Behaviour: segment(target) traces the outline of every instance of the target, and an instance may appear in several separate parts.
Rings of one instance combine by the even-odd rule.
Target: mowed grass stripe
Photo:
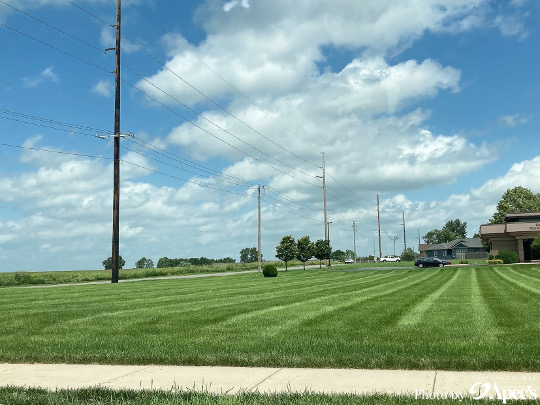
[[[520,334],[515,336],[527,337],[530,328],[534,323],[531,322],[531,311],[538,313],[538,293],[534,290],[530,290],[522,283],[516,283],[514,279],[503,273],[509,268],[497,266],[478,271],[480,281],[483,285],[482,292],[485,300],[488,305],[493,316],[493,320],[500,330],[508,331],[518,329],[520,330]]]
[[[419,323],[427,310],[433,306],[435,302],[453,283],[458,278],[459,272],[452,273],[454,274],[447,273],[448,277],[446,281],[445,280],[443,284],[439,284],[437,289],[417,304],[401,317],[401,319],[397,323],[398,326],[413,326]]]
[[[522,284],[532,287],[539,291],[540,291],[540,266],[535,270],[529,267],[525,271],[525,272],[517,270],[516,266],[504,269],[504,273],[512,277],[513,279],[520,280]]]
[[[506,272],[506,269],[497,268],[493,271],[508,282],[517,287],[524,290],[536,295],[540,295],[540,288],[537,288],[517,279],[517,273]],[[510,277],[507,273],[514,275],[514,277]]]
[[[371,285],[365,285],[365,283],[354,283],[349,291],[345,291],[341,288],[331,292],[327,290],[327,295],[300,300],[286,304],[249,312],[238,316],[232,317],[222,324],[212,325],[210,329],[225,327],[229,327],[233,324],[250,319],[254,322],[266,323],[271,325],[267,332],[270,336],[275,336],[289,329],[298,328],[302,323],[312,322],[317,318],[347,310],[365,301],[394,293],[400,290],[408,288],[416,283],[421,283],[434,275],[426,273],[425,277],[419,279],[417,274],[411,272],[407,275],[399,274],[399,278],[377,277],[377,284]],[[302,310],[303,307],[314,308],[307,312]],[[389,287],[398,284],[393,288]],[[276,322],[279,318],[280,322]]]
[[[481,337],[485,344],[491,344],[495,343],[500,332],[495,324],[493,314],[487,304],[485,299],[482,294],[482,287],[479,282],[478,277],[478,269],[475,268],[470,270],[470,283],[471,307],[473,318],[469,327],[474,328]]]
[[[326,294],[332,290],[354,289],[350,275],[329,275],[330,281],[325,277],[310,286],[309,281],[314,279],[298,274],[294,275],[304,280],[305,288],[299,288],[297,283],[293,283],[295,294],[290,294],[289,285],[271,283],[258,275],[259,290],[257,294],[246,293],[230,295],[224,286],[229,285],[225,279],[207,279],[186,284],[186,280],[167,280],[135,289],[142,291],[137,295],[131,294],[132,288],[124,283],[114,296],[109,296],[110,290],[116,288],[109,285],[93,286],[86,294],[62,289],[62,295],[66,295],[65,299],[49,299],[58,293],[50,290],[30,293],[32,305],[39,304],[37,312],[34,307],[32,335],[41,329],[42,334],[48,331],[59,333],[66,333],[74,328],[86,326],[97,333],[115,320],[119,324],[125,324],[128,330],[130,325],[145,323],[159,327],[160,324],[172,322],[189,322],[202,325],[217,324],[233,315],[251,311],[256,308],[273,306],[277,302],[303,299],[305,295],[319,295],[323,289]],[[9,329],[14,330],[20,326],[28,308],[26,305],[24,310],[10,309],[11,320]],[[373,278],[376,284],[378,279],[393,276],[390,274],[372,272],[371,274],[361,275],[357,282],[362,283]],[[115,302],[109,306],[102,306],[103,300],[97,302],[93,297],[97,290]],[[198,296],[193,301],[193,294],[189,294],[188,288],[197,289],[199,295],[211,291],[205,300]],[[230,281],[237,280],[236,277],[243,277],[248,286],[256,275],[235,276]],[[134,316],[141,307],[148,313],[156,312],[148,317]],[[226,292],[217,298],[212,297],[215,291]],[[74,308],[69,303],[78,300],[81,304]],[[61,316],[55,314],[67,310],[69,314]],[[87,288],[89,286],[67,287],[76,290],[81,287]],[[187,295],[192,297],[192,302],[184,297]],[[54,301],[54,309],[49,308]],[[53,316],[43,316],[46,312]],[[158,304],[152,303],[157,298]],[[18,323],[12,320],[19,319]]]

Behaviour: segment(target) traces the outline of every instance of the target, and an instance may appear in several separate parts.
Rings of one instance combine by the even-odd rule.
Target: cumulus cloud
[[[99,95],[103,97],[109,98],[112,94],[114,89],[113,88],[113,83],[109,81],[101,80],[99,80],[92,89],[92,92]]]
[[[51,82],[55,83],[60,81],[58,75],[54,72],[52,67],[48,67],[37,75],[24,77],[21,79],[23,83],[23,87],[30,88],[36,87],[42,84],[47,82]]]
[[[526,124],[529,120],[530,119],[519,114],[513,114],[511,115],[504,115],[499,117],[497,121],[501,125],[507,127],[516,127],[520,125]]]

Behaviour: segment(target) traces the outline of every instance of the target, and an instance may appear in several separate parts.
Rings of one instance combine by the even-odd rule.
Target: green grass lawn
[[[142,391],[115,391],[101,388],[70,390],[61,390],[54,392],[38,389],[7,387],[9,388],[0,388],[0,403],[12,405],[32,405],[39,404],[62,405],[107,405],[118,404],[145,405],[149,404],[162,405],[180,405],[184,404],[197,405],[284,405],[288,404],[303,405],[318,405],[322,404],[335,405],[411,405],[421,403],[426,405],[457,404],[455,403],[470,405],[501,404],[501,400],[476,400],[468,398],[459,401],[450,399],[446,400],[428,399],[419,400],[409,396],[381,395],[330,395],[307,393],[280,393],[272,394],[244,393],[233,395],[219,395],[190,391],[186,392]],[[527,404],[540,402],[527,400]]]
[[[0,362],[44,362],[127,364],[159,364],[358,368],[484,370],[540,371],[540,346],[538,342],[540,311],[540,265],[515,265],[413,270],[357,271],[315,270],[280,272],[278,278],[268,279],[257,273],[214,278],[164,280],[142,283],[108,284],[29,289],[16,287],[0,289]]]

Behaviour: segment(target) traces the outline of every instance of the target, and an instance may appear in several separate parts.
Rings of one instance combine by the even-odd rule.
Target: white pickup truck
[[[379,261],[382,262],[400,262],[401,260],[399,256],[395,256],[391,255],[389,256],[380,258]]]

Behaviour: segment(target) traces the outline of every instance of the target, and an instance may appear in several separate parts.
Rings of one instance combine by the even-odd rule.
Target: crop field
[[[412,270],[408,269],[365,271],[312,270],[280,272],[278,278],[266,279],[259,273],[192,279],[163,280],[131,283],[34,288],[0,288],[0,362],[60,362],[73,363],[207,365],[295,367],[535,371],[540,371],[540,346],[538,340],[540,329],[540,265],[516,265]]]

